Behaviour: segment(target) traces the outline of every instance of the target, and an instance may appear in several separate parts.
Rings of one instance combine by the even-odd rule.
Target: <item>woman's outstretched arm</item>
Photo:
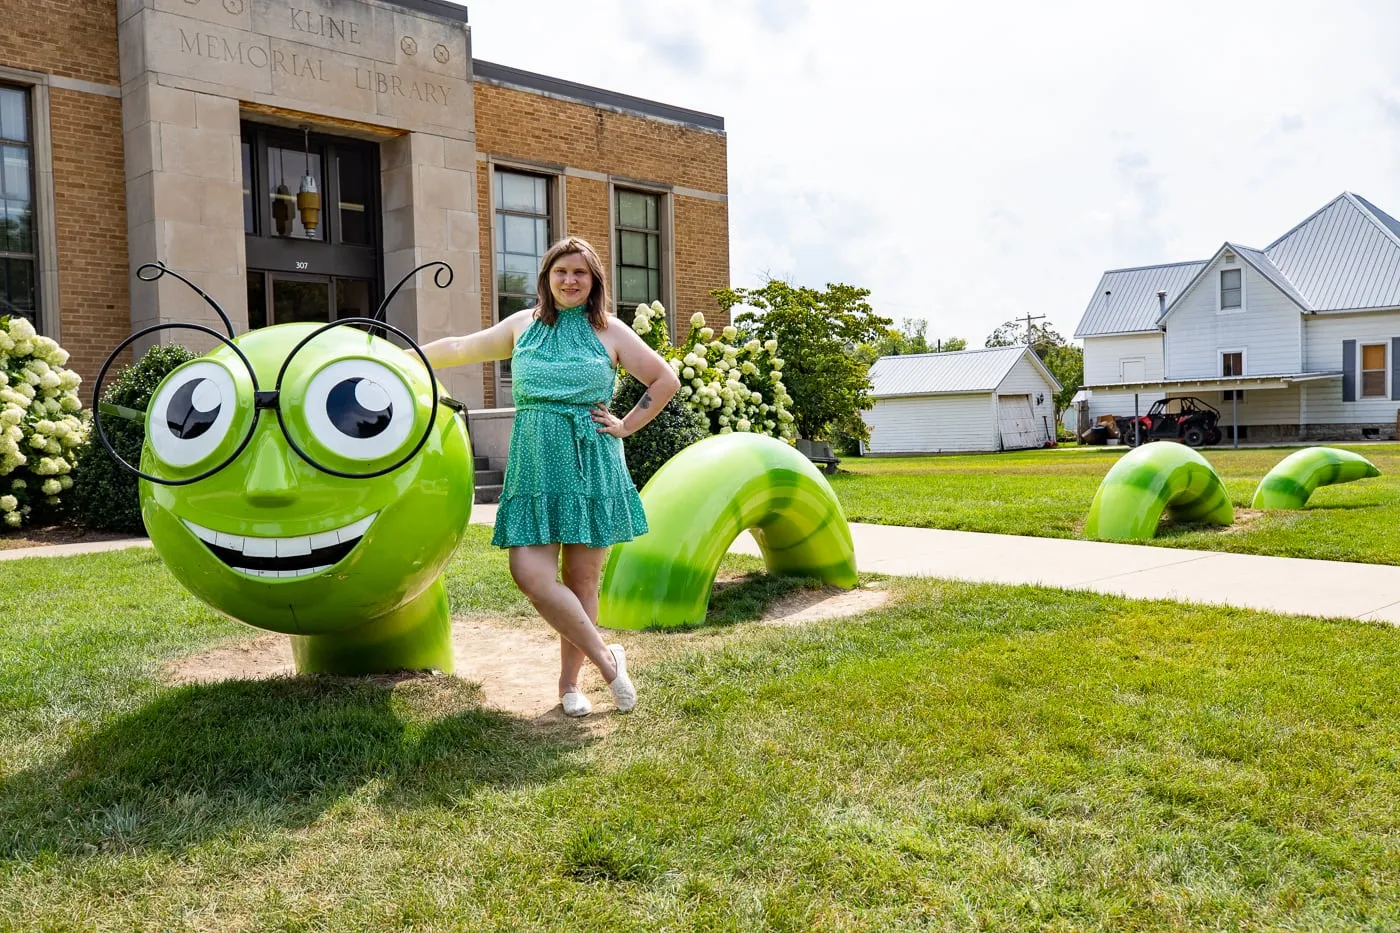
[[[422,349],[431,366],[436,369],[494,360],[508,359],[512,354],[517,333],[533,315],[535,309],[525,309],[514,314],[489,328],[467,335],[442,338],[423,345]]]

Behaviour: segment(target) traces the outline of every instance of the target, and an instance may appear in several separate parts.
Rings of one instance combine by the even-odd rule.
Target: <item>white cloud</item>
[[[1363,0],[1181,1],[1153,6],[1097,0],[1000,4],[734,0],[698,5],[670,0],[600,0],[585,7],[552,0],[484,0],[469,6],[477,57],[722,116],[729,143],[731,268],[734,285],[754,285],[764,273],[815,286],[840,280],[870,288],[874,305],[892,318],[926,317],[930,336],[965,336],[974,347],[1007,317],[1043,312],[1062,333],[1072,332],[1100,273],[1107,268],[1208,257],[1225,238],[1262,247],[1343,190],[1353,190],[1400,215],[1400,63],[1391,50],[1400,28],[1400,6]]]

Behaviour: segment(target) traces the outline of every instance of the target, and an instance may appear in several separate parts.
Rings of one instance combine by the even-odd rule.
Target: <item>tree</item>
[[[826,439],[833,426],[851,423],[852,416],[873,406],[867,372],[868,365],[856,356],[857,347],[885,336],[893,322],[877,314],[867,302],[869,290],[843,284],[828,284],[824,292],[771,279],[759,288],[717,289],[712,294],[726,313],[738,306],[753,308],[734,317],[735,325],[748,336],[776,340],[783,364],[783,381],[792,400],[790,407],[800,438]]]
[[[956,337],[930,344],[926,336],[927,321],[923,319],[911,319],[905,318],[899,328],[887,327],[884,333],[874,341],[860,344],[855,351],[858,358],[869,365],[881,357],[921,353],[958,351],[966,348],[966,340]]]
[[[994,330],[985,341],[986,347],[1029,346],[1063,388],[1054,396],[1056,420],[1058,424],[1060,415],[1069,405],[1083,383],[1083,349],[1069,343],[1048,323],[1040,325],[1032,323],[1028,326],[1024,320],[1006,322]]]

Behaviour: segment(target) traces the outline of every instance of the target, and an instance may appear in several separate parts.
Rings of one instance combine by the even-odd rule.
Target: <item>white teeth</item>
[[[340,540],[337,532],[333,531],[329,532],[314,534],[309,537],[310,549],[315,550],[336,545]]]
[[[309,537],[304,537],[274,539],[275,545],[275,557],[291,557],[308,555],[312,553],[312,545]]]
[[[304,577],[318,574],[330,569],[331,565],[325,565],[316,567],[297,570],[267,570],[240,568],[233,568],[238,572],[246,575],[264,578],[285,579]]]
[[[374,513],[352,524],[337,530],[340,544],[357,539],[365,534],[378,514]]]
[[[374,513],[344,527],[311,535],[284,537],[263,537],[231,535],[215,531],[187,520],[183,522],[191,532],[205,542],[220,548],[235,551],[247,557],[270,558],[285,558],[306,556],[324,548],[355,541],[365,534],[378,515]],[[331,565],[297,570],[261,570],[233,568],[244,574],[266,578],[294,578],[313,575],[329,569]]]

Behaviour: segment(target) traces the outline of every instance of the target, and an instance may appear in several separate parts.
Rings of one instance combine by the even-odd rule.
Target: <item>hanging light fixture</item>
[[[279,182],[273,196],[272,212],[276,230],[278,236],[286,237],[291,235],[294,217],[291,194],[285,183],[284,173],[285,169],[280,149],[277,157]]]
[[[303,125],[305,153],[305,173],[302,179],[296,200],[302,223],[308,238],[315,238],[320,215],[321,201],[315,178],[311,175],[309,156],[309,126]]]

